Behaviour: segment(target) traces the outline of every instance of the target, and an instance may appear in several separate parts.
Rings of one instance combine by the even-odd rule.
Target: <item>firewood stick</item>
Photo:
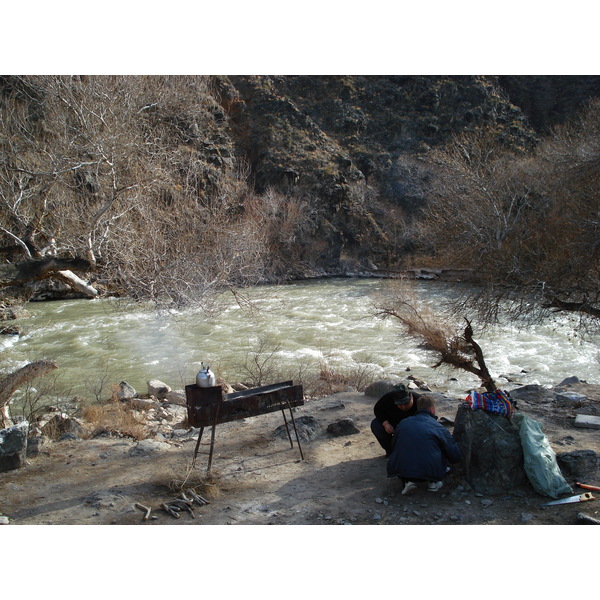
[[[162,502],[161,506],[167,513],[174,517],[178,519],[180,518],[180,514],[168,505]]]
[[[143,520],[148,520],[150,516],[151,512],[151,508],[145,506],[139,503],[136,503],[135,506],[140,509],[146,512],[145,513]]]
[[[186,498],[185,499],[180,497],[178,498],[176,498],[175,502],[179,502],[186,505],[190,506],[193,505],[193,500],[190,500]]]
[[[193,489],[189,489],[188,492],[194,499],[201,506],[205,504],[208,504],[208,501],[207,501],[197,494]]]

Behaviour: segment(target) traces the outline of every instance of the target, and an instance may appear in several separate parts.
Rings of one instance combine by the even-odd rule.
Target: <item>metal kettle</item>
[[[210,366],[208,365],[205,366],[203,362],[201,364],[201,369],[196,376],[196,385],[203,388],[212,387],[216,385],[216,379],[214,373],[210,370]]]

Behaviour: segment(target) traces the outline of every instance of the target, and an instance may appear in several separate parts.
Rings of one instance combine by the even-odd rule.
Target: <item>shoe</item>
[[[436,482],[429,482],[427,487],[428,491],[432,492],[436,492],[443,486],[443,482],[442,481],[438,481]]]
[[[409,482],[406,482],[403,489],[401,493],[401,495],[411,495],[417,490],[417,486],[415,482],[407,481]]]

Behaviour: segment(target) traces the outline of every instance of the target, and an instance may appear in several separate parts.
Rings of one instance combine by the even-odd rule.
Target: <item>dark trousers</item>
[[[387,457],[391,454],[393,446],[393,435],[387,433],[384,428],[382,424],[379,420],[375,418],[371,423],[371,430],[374,435],[385,452]]]

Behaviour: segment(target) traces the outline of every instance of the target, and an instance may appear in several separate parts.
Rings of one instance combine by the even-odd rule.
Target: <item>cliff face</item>
[[[586,76],[549,76],[503,76],[498,78],[499,83],[506,92],[512,103],[519,107],[536,131],[543,134],[549,133],[553,126],[563,122],[571,117],[584,106],[592,98],[597,97],[600,93],[600,76],[596,75]]]
[[[418,159],[459,132],[485,127],[493,130],[499,140],[509,148],[524,153],[534,148],[539,135],[547,132],[551,125],[569,116],[590,97],[600,93],[600,78],[447,76],[233,76],[217,80],[236,154],[248,160],[254,185],[259,193],[270,187],[292,194],[310,197],[318,213],[319,226],[316,237],[319,253],[308,259],[328,269],[368,269],[374,263],[381,267],[397,265],[399,257],[410,247],[410,236],[407,232],[424,196],[428,174]]]
[[[75,126],[76,112],[53,122],[44,96],[54,77],[25,78],[0,76],[0,106],[5,140],[19,137],[22,131],[32,131],[23,142],[29,154],[10,144],[3,146],[28,171],[74,173],[74,181],[65,183],[66,205],[90,202],[109,189],[134,187],[142,180],[152,181],[163,205],[188,207],[193,201],[218,204],[238,183],[241,170],[252,190],[261,195],[270,190],[300,201],[309,214],[310,225],[294,232],[294,256],[278,256],[283,276],[303,276],[313,273],[338,273],[398,268],[411,247],[411,230],[427,197],[430,174],[426,163],[430,151],[463,131],[487,128],[506,147],[520,153],[530,152],[553,125],[569,118],[591,98],[600,95],[600,77],[498,76],[240,76],[107,78],[83,77],[54,82],[56,90],[71,92],[73,105],[83,93],[82,110],[90,111],[88,122]],[[27,104],[29,123],[18,129],[11,112],[17,104]],[[65,168],[45,165],[45,145],[58,162],[69,152]],[[44,178],[27,182],[33,197],[48,190]],[[227,208],[237,215],[244,211],[245,189]],[[110,173],[98,169],[107,150],[114,154]],[[73,139],[53,148],[51,144],[73,130]],[[111,123],[98,120],[98,114],[105,114]],[[118,187],[112,177],[113,173],[122,178]],[[7,197],[15,191],[6,187]]]

